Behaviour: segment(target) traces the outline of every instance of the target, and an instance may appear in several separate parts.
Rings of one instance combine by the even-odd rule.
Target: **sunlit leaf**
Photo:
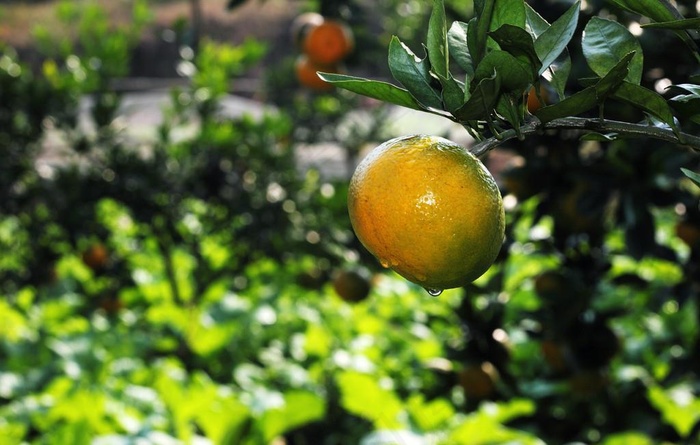
[[[341,404],[348,412],[372,421],[379,428],[399,428],[401,425],[398,419],[398,415],[402,410],[402,403],[392,391],[382,388],[372,376],[355,372],[346,372],[339,375],[337,379],[341,395]]]
[[[265,412],[261,421],[265,443],[268,443],[277,437],[302,425],[322,419],[325,414],[325,401],[320,395],[306,391],[296,390],[284,393],[284,405],[278,408],[272,409]]]
[[[649,401],[661,414],[663,419],[667,424],[671,425],[682,438],[686,438],[691,432],[694,426],[700,419],[700,400],[695,397],[690,386],[680,385],[669,389],[664,389],[658,386],[653,386],[648,389],[648,397]]]

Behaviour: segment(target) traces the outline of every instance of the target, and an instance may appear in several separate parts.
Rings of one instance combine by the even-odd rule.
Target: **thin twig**
[[[606,133],[616,133],[623,137],[641,137],[652,138],[690,147],[696,151],[700,151],[700,137],[685,133],[679,133],[680,138],[669,128],[660,127],[610,120],[572,117],[557,119],[547,123],[533,122],[520,127],[519,131],[523,136],[552,129],[568,129]],[[499,133],[498,138],[492,137],[477,143],[471,147],[470,151],[478,157],[485,154],[508,140],[516,138],[518,134],[517,129],[510,129]]]

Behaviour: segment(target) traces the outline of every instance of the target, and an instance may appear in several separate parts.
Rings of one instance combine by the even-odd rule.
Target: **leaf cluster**
[[[679,128],[679,121],[698,121],[698,85],[684,84],[673,87],[681,93],[668,101],[655,91],[641,85],[644,56],[639,40],[623,25],[607,18],[593,17],[584,25],[579,23],[581,3],[577,1],[551,24],[523,0],[475,0],[473,17],[466,22],[456,21],[448,26],[443,0],[435,0],[429,24],[426,42],[418,54],[394,36],[389,46],[388,64],[396,83],[383,82],[345,75],[320,74],[325,80],[345,89],[397,105],[443,116],[460,124],[479,141],[491,136],[500,139],[503,132],[511,128],[520,139],[524,137],[522,127],[528,124],[545,125],[558,120],[585,115],[598,108],[601,121],[606,101],[613,100],[625,103],[641,111],[681,142],[685,139]],[[692,37],[698,21],[684,18],[669,2],[611,0],[616,6],[650,18],[654,22],[644,26],[670,30],[680,37],[697,58],[698,53]],[[581,50],[593,76],[577,80],[582,87],[574,92],[569,91],[572,57],[567,47],[582,26]],[[527,92],[545,82],[556,92],[557,100],[534,112],[535,120],[527,109]]]

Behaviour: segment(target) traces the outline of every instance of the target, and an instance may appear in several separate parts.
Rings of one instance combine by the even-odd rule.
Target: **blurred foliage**
[[[497,264],[472,286],[435,297],[379,269],[351,235],[345,208],[346,183],[296,168],[295,151],[299,145],[341,140],[350,166],[366,142],[380,140],[392,116],[387,109],[337,91],[317,95],[296,87],[286,60],[268,74],[267,99],[277,107],[258,116],[229,117],[220,109],[230,81],[264,55],[264,45],[251,41],[235,47],[204,41],[196,53],[184,51],[178,70],[189,83],[173,91],[154,139],[134,139],[119,125],[120,96],[109,85],[125,73],[127,59],[148,17],[147,8],[136,5],[133,29],[113,29],[101,11],[64,2],[59,12],[75,35],[73,40],[55,41],[50,31],[36,31],[49,59],[40,72],[32,72],[10,47],[0,48],[0,307],[0,439],[7,444],[97,444],[158,443],[371,445],[600,443],[606,445],[698,442],[699,426],[700,213],[698,188],[678,167],[698,171],[698,156],[677,147],[649,141],[581,141],[574,135],[554,132],[504,147],[513,165],[501,179],[508,209],[508,238]],[[645,30],[646,82],[680,78],[696,66],[668,48],[665,34]],[[423,35],[428,3],[391,1],[376,5],[392,33]],[[329,279],[336,270],[361,270],[370,294],[359,302],[343,300]],[[568,7],[570,2],[532,1],[548,20]],[[61,162],[49,162],[42,151],[56,137],[67,147]],[[332,15],[360,6],[358,2],[307,3]],[[600,14],[604,4],[589,0],[585,15]],[[624,23],[636,20],[635,16],[608,8]],[[89,124],[80,119],[79,106],[88,103]],[[458,14],[470,15],[460,2],[450,2]],[[608,111],[625,115],[631,111],[622,107]],[[692,2],[678,2],[694,12]]]

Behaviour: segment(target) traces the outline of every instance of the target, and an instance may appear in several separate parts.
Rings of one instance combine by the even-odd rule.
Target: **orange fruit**
[[[297,59],[295,65],[295,73],[300,84],[310,89],[321,92],[326,92],[331,90],[334,88],[332,84],[324,81],[318,76],[318,72],[336,73],[339,71],[337,67],[330,65],[319,65],[313,62],[307,57],[304,55],[300,55]]]
[[[534,281],[534,287],[535,291],[540,297],[549,298],[560,296],[566,293],[569,285],[567,278],[560,272],[552,270],[548,270],[543,272],[536,277]]]
[[[453,142],[437,136],[416,135],[392,139],[375,148],[358,166],[350,181],[348,200],[348,208],[352,226],[359,240],[385,267],[389,267],[407,279],[424,287],[434,295],[443,289],[459,287],[467,284],[482,275],[496,259],[504,239],[505,219],[502,198],[494,178],[479,160],[467,150]]]
[[[570,390],[574,395],[585,398],[594,396],[604,390],[609,384],[609,377],[603,370],[582,370],[569,377],[567,382]]]
[[[340,270],[335,276],[332,283],[335,291],[342,300],[350,302],[358,302],[367,298],[371,289],[370,282],[358,272],[349,270]]]
[[[318,26],[324,22],[324,18],[322,15],[315,12],[307,12],[299,15],[293,20],[290,29],[290,33],[293,40],[296,45],[301,48],[310,30]]]
[[[681,221],[676,224],[675,228],[675,232],[678,237],[688,246],[692,248],[700,246],[700,226],[696,225],[689,221]]]
[[[541,84],[537,90],[535,86],[531,87],[527,94],[526,103],[527,109],[530,114],[533,114],[537,111],[542,107],[548,105],[550,101],[549,94],[549,90]],[[539,91],[539,98],[537,92],[537,91]]]
[[[108,259],[108,252],[105,246],[101,244],[97,243],[92,245],[86,250],[82,254],[82,260],[87,266],[93,270],[99,270],[105,267],[107,263]]]
[[[340,21],[332,20],[325,20],[320,24],[309,29],[304,39],[302,47],[304,53],[315,63],[325,65],[336,63],[345,58],[354,49],[354,38],[352,32],[349,27]]]
[[[559,342],[549,339],[544,339],[540,345],[540,350],[543,358],[550,368],[551,368],[555,371],[562,371],[567,368],[566,355],[566,349],[564,345]]]
[[[459,371],[458,376],[458,381],[463,390],[464,394],[467,399],[484,399],[492,395],[496,388],[496,384],[499,379],[498,370],[489,362],[484,362],[480,364],[472,364]]]

